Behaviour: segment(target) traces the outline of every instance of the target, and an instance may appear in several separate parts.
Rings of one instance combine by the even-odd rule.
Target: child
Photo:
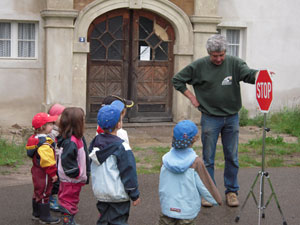
[[[56,172],[57,172],[56,165],[54,149],[54,143],[52,139],[46,136],[51,133],[53,126],[53,122],[57,120],[57,116],[51,116],[46,113],[41,112],[35,115],[32,121],[32,125],[35,130],[34,134],[28,140],[26,146],[27,151],[27,155],[32,158],[33,165],[31,169],[34,191],[32,202],[32,206],[33,210],[32,217],[33,220],[40,220],[41,223],[48,223],[55,224],[60,222],[60,218],[52,217],[50,214],[50,209],[49,198],[52,187],[52,183],[56,181],[57,177]]]
[[[170,151],[164,155],[162,159],[163,163],[160,174],[159,191],[160,202],[162,213],[159,220],[159,225],[172,224],[195,224],[195,220],[201,208],[201,198],[204,198],[213,204],[221,203],[221,197],[213,182],[210,178],[208,172],[202,169],[206,167],[199,164],[203,163],[192,148],[193,143],[197,140],[198,127],[190,120],[183,120],[174,127],[173,134],[172,147]],[[208,185],[208,189],[204,186],[204,180]],[[208,190],[211,189],[212,196]]]
[[[58,172],[60,181],[58,197],[61,210],[63,213],[63,225],[76,225],[74,217],[78,211],[79,196],[81,189],[88,181],[89,171],[89,160],[85,140],[83,136],[84,130],[84,112],[81,108],[75,107],[67,107],[61,115],[59,126],[60,134],[57,138],[57,144],[60,150],[58,164]]]
[[[114,95],[110,95],[106,97],[105,97],[102,103],[101,107],[103,107],[105,105],[109,105],[113,102],[117,100],[117,101],[121,101],[124,105],[121,115],[121,119],[122,121],[125,115],[126,115],[127,109],[133,107],[134,103],[133,101],[121,98],[121,97]],[[121,128],[117,130],[117,136],[124,140],[125,142],[129,144],[129,142],[128,135],[126,130],[122,128]],[[97,128],[97,134],[102,133],[104,132],[102,128],[98,125]]]
[[[53,105],[49,108],[48,113],[51,116],[57,116],[57,119],[54,124],[52,131],[49,135],[54,141],[59,134],[59,121],[62,113],[65,108],[63,105],[57,104],[55,104]]]
[[[48,136],[52,138],[52,140],[56,142],[56,139],[59,134],[59,121],[62,113],[65,108],[65,107],[59,104],[54,104],[49,108],[48,113],[51,116],[56,116],[58,117],[54,124],[52,131]],[[57,196],[59,189],[59,177],[56,182],[53,183],[53,186],[50,197],[50,209],[56,212],[60,211],[60,208],[58,202]],[[56,156],[56,160],[58,159],[59,151],[59,150],[56,145],[55,152]]]
[[[103,129],[104,133],[101,133],[94,138],[89,147],[90,152],[90,158],[92,159],[91,168],[93,192],[98,201],[97,206],[100,216],[96,225],[112,224],[127,225],[130,207],[130,198],[133,202],[133,206],[138,205],[140,201],[137,178],[135,159],[129,145],[117,136],[117,130],[122,127],[121,114],[121,110],[117,107],[115,102],[110,105],[105,105],[99,110],[97,118],[98,125]]]

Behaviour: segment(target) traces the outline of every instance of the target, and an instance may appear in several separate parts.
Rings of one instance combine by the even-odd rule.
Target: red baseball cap
[[[50,116],[54,116],[58,115],[58,116],[62,114],[62,113],[65,108],[63,105],[58,104],[54,104],[49,110],[49,112],[48,112]]]
[[[38,113],[33,117],[32,122],[32,126],[36,129],[37,129],[46,124],[47,123],[51,122],[55,122],[56,121],[58,117],[57,115],[55,116],[50,116],[49,114],[42,112],[40,113]]]

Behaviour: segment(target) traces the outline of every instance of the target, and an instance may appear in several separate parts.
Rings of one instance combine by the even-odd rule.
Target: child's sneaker
[[[50,195],[49,201],[50,203],[50,210],[57,212],[61,211],[60,210],[60,208],[58,202],[57,195]]]
[[[203,198],[201,200],[201,205],[204,207],[211,207],[214,205]]]

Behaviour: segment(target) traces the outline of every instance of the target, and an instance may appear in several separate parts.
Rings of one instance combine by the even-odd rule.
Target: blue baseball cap
[[[190,120],[183,120],[176,124],[173,130],[173,134],[172,147],[176,148],[177,149],[182,149],[187,148],[192,144],[193,138],[197,135],[198,131],[198,128],[194,122]]]
[[[121,113],[125,107],[124,103],[123,102],[119,100],[116,100],[112,102],[111,105],[116,106],[119,110]]]
[[[97,121],[98,125],[103,129],[109,129],[114,128],[120,119],[121,112],[119,108],[115,105],[106,105],[102,107],[101,107],[99,111],[98,110]]]

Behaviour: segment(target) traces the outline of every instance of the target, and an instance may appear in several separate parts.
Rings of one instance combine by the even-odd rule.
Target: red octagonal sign
[[[261,112],[268,113],[273,99],[273,88],[272,79],[268,70],[260,70],[258,75],[256,79],[256,96],[257,102],[259,106]]]

